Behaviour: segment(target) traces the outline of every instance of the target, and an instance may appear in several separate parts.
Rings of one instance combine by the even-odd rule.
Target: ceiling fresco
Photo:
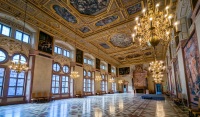
[[[104,11],[106,8],[109,2],[109,0],[70,0],[71,5],[82,14],[89,15],[96,15]]]
[[[103,26],[113,22],[117,19],[118,19],[118,16],[116,15],[112,16],[110,16],[103,19],[99,21],[94,25],[98,26]]]
[[[79,30],[84,33],[86,33],[90,31],[90,29],[89,28],[84,26],[85,27],[81,27]]]
[[[131,15],[136,13],[142,10],[142,6],[141,3],[137,3],[139,4],[136,4],[132,6],[127,9],[128,14]]]
[[[58,5],[53,5],[53,9],[55,10],[57,14],[67,21],[73,23],[77,23],[76,17],[71,14],[66,8],[62,7],[61,7]]]
[[[133,41],[131,35],[134,29],[135,23],[134,18],[141,14],[141,10],[146,4],[146,0],[28,0],[27,18],[26,23],[30,24],[35,27],[49,33],[50,34],[60,40],[69,43],[69,45],[75,45],[75,40],[77,48],[92,54],[94,56],[98,56],[98,58],[116,66],[128,64],[132,64],[146,62],[154,60],[154,49],[148,46],[140,47],[137,41]],[[24,19],[24,12],[25,0],[1,0],[0,9],[0,13],[4,13],[13,16],[19,15],[19,19]],[[159,59],[164,58],[166,51],[166,44],[159,44],[156,48],[156,54]],[[157,0],[158,2],[160,1],[161,5],[167,3],[162,0]],[[0,15],[0,21],[3,21],[3,18],[7,18]],[[11,22],[9,20],[5,22]],[[99,51],[100,54],[98,54],[98,49]]]
[[[132,39],[131,35],[125,34],[121,33],[123,34],[116,34],[111,37],[110,41],[113,45],[117,47],[124,48],[128,47],[133,43],[133,39]]]

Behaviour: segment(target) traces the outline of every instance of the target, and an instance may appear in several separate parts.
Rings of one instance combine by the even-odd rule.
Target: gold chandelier
[[[170,34],[172,29],[172,15],[170,15],[168,9],[170,8],[167,6],[165,11],[159,11],[159,4],[157,4],[153,3],[153,0],[147,0],[147,9],[143,9],[143,15],[141,18],[137,17],[135,19],[136,22],[136,26],[134,28],[134,33],[132,34],[133,40],[134,41],[135,39],[138,40],[141,46],[145,46],[150,44],[150,45],[154,47],[157,46],[160,41],[161,40],[167,42],[168,42],[170,38]]]
[[[10,69],[15,71],[16,73],[20,73],[24,71],[25,73],[28,69],[28,67],[26,62],[21,62],[20,58],[21,60],[21,53],[19,56],[19,60],[17,61],[12,61],[10,65],[9,66]],[[27,1],[25,1],[26,4],[25,9],[24,13],[25,11],[24,21],[23,28],[23,32],[24,34],[26,20],[25,19],[26,19],[27,5]],[[23,51],[22,46],[23,42],[21,39],[21,46],[20,47],[22,53]]]
[[[150,63],[149,71],[153,72],[151,73],[156,73],[156,74],[160,72],[163,72],[165,69],[164,62],[163,61],[159,61],[155,60],[155,61]]]
[[[150,63],[149,71],[153,72],[152,73],[152,77],[154,78],[154,82],[157,83],[161,83],[162,81],[163,74],[162,74],[165,69],[165,67],[163,61],[159,61],[155,60],[155,61]]]
[[[100,75],[95,77],[95,81],[99,82],[99,81],[103,80],[102,79]]]
[[[75,79],[79,77],[80,77],[80,76],[77,71],[72,71],[70,75],[70,78]]]
[[[114,78],[110,78],[109,81],[110,83],[114,83],[115,82]]]
[[[121,84],[124,82],[121,80],[119,80],[118,83]]]
[[[25,63],[24,63],[19,60],[16,62],[17,61],[12,61],[9,67],[9,68],[13,70],[17,73],[21,73],[23,71],[27,71],[28,69],[26,61]],[[21,56],[21,55],[20,54],[20,56]],[[20,58],[19,57],[19,59],[20,59]]]

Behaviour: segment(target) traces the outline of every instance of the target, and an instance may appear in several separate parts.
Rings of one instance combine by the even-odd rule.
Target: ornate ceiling
[[[78,43],[77,47],[105,61],[116,66],[127,64],[136,64],[146,62],[153,60],[153,49],[147,46],[145,47],[140,47],[137,41],[133,41],[131,37],[134,25],[134,18],[142,13],[140,12],[144,6],[145,1],[139,0],[28,0],[27,18],[26,22],[35,27],[39,30],[43,30],[53,35],[55,39],[63,40],[73,45],[76,39]],[[4,13],[13,16],[17,17],[22,20],[24,16],[24,10],[25,4],[24,0],[7,0],[5,1],[1,1],[0,6],[0,13]],[[157,48],[156,54],[159,59],[164,58],[166,51],[166,47],[167,43],[161,43]],[[159,2],[163,5],[166,2]],[[98,54],[98,49],[100,49],[100,54]]]

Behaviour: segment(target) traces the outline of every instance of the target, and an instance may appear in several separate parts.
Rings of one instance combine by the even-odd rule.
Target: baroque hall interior
[[[200,0],[0,0],[0,117],[33,117],[37,116],[66,117],[70,116],[79,117],[102,117],[106,116],[133,117],[162,117],[167,116],[180,117],[196,117],[200,116],[200,12]]]

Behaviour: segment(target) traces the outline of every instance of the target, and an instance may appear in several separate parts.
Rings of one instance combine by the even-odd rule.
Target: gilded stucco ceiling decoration
[[[86,33],[90,31],[92,31],[86,26],[84,26],[79,29],[82,33]]]
[[[127,8],[127,11],[129,15],[135,14],[136,13],[142,10],[142,6],[141,2],[139,3],[138,3],[134,5]]]
[[[113,45],[117,47],[124,48],[131,46],[133,42],[133,40],[131,36],[127,34],[122,33],[120,34],[115,34],[111,37],[110,41]]]
[[[130,35],[128,39],[122,36],[122,38],[119,43],[118,40],[114,41],[115,45],[111,42],[112,34],[117,34],[121,33],[126,34],[132,34],[133,28],[135,25],[134,18],[141,14],[140,7],[146,7],[146,0],[44,0],[28,0],[27,21],[26,19],[27,24],[31,24],[32,26],[45,31],[58,39],[66,42],[73,46],[75,44],[74,39],[76,33],[77,48],[80,48],[81,50],[89,52],[95,56],[97,56],[102,59],[109,63],[117,66],[122,64],[126,64],[146,62],[154,60],[153,53],[153,49],[147,50],[137,44],[137,40],[133,45],[131,37]],[[25,2],[24,0],[2,0],[0,6],[0,23],[2,20],[1,13],[7,14],[13,16],[15,16],[20,13],[19,19],[23,19],[24,15],[24,10],[21,8],[24,8]],[[167,42],[162,42],[166,44],[157,47],[157,56],[159,60],[164,57],[167,49],[166,49]],[[141,57],[131,58],[127,58],[125,57],[131,54],[141,54]],[[162,0],[158,0],[161,4],[161,6],[167,3]],[[4,23],[10,24],[10,20]],[[101,54],[98,54],[98,48]],[[98,9],[94,8],[98,5]],[[79,8],[82,12],[78,11]],[[86,3],[90,2],[91,4]]]
[[[77,23],[76,17],[71,14],[67,9],[58,5],[53,5],[53,8],[59,16],[60,16],[68,22],[75,23]]]
[[[110,16],[103,19],[99,21],[94,25],[98,26],[103,26],[113,22],[117,19],[118,19],[118,16],[116,15],[112,16]]]
[[[108,6],[109,0],[70,0],[71,5],[77,10],[79,11],[79,13],[87,15],[96,15],[106,10],[107,6]]]

